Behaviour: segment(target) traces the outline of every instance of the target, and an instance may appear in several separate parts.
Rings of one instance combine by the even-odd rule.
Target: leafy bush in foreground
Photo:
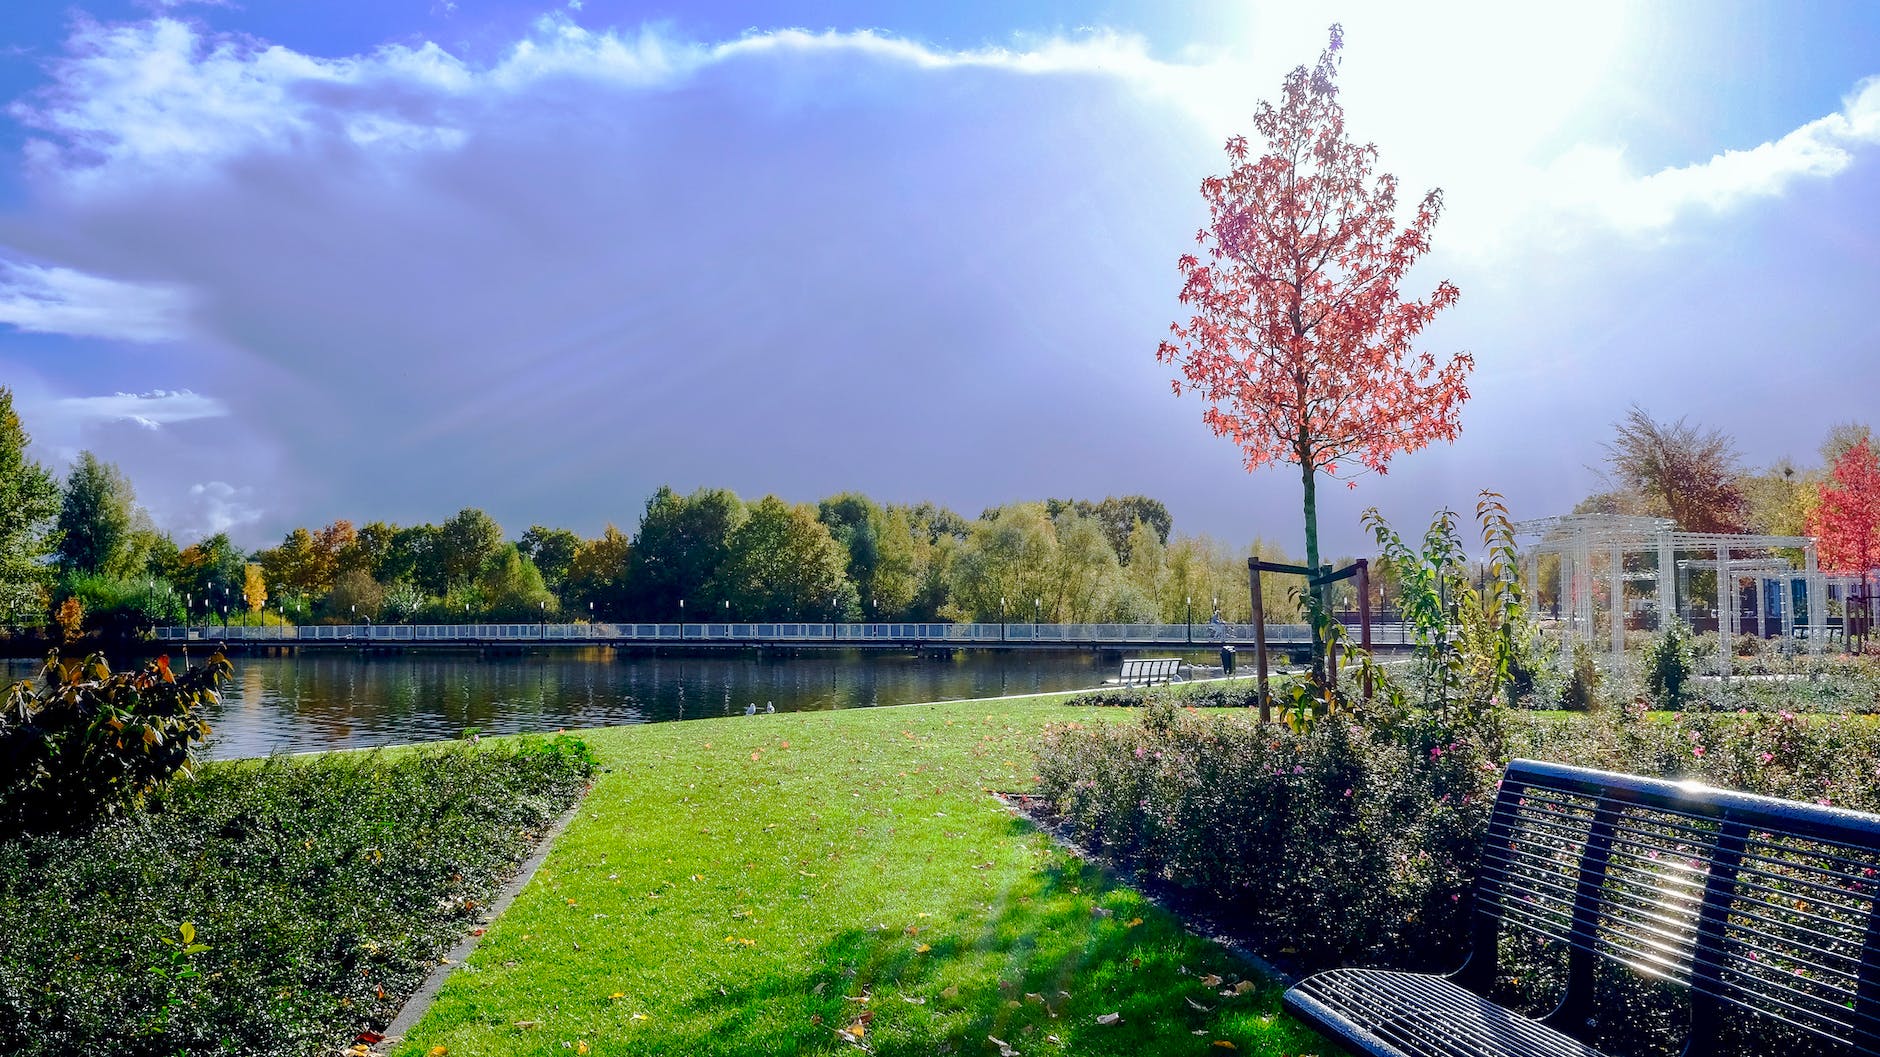
[[[1511,713],[1458,732],[1426,719],[1388,728],[1340,719],[1321,722],[1303,734],[1241,714],[1200,715],[1165,703],[1151,706],[1136,723],[1059,724],[1047,730],[1039,752],[1040,791],[1075,835],[1100,853],[1190,890],[1274,940],[1273,954],[1292,956],[1310,969],[1354,962],[1452,970],[1465,946],[1461,915],[1479,864],[1480,841],[1499,771],[1509,757],[1522,756],[1703,783],[1798,800],[1880,812],[1880,726],[1863,717],[1755,713],[1686,713],[1666,722],[1646,721],[1640,706],[1583,717],[1552,718]]]
[[[55,652],[43,667],[41,688],[25,680],[8,687],[0,704],[0,839],[23,831],[79,828],[100,816],[135,805],[177,773],[188,773],[194,749],[211,731],[198,708],[215,702],[218,686],[233,668],[220,652],[192,670],[174,674],[164,656],[133,672],[112,672],[102,656],[95,653],[82,662],[60,660]]]
[[[83,836],[30,835],[0,845],[0,1053],[26,1055],[98,1052],[127,1055],[332,1053],[362,1028],[382,1027],[444,949],[461,936],[540,833],[572,800],[593,770],[585,744],[562,737],[499,746],[213,764],[149,800],[145,811],[107,821]]]
[[[1286,953],[1309,965],[1384,959],[1434,965],[1446,961],[1462,908],[1452,896],[1472,881],[1475,856],[1496,774],[1484,751],[1492,730],[1461,738],[1426,720],[1386,736],[1344,719],[1321,721],[1302,734],[1278,725],[1262,726],[1244,714],[1204,716],[1163,703],[1152,706],[1137,724],[1059,724],[1046,731],[1039,762],[1040,790],[1080,840],[1121,861],[1206,895],[1226,917],[1241,916],[1258,930],[1284,939]]]

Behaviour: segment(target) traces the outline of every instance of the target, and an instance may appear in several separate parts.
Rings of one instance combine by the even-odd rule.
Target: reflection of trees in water
[[[743,714],[747,704],[773,703],[778,711],[817,710],[1090,687],[1112,671],[1114,663],[1090,654],[958,654],[950,658],[855,651],[798,655],[748,653],[671,656],[619,652],[599,648],[485,656],[458,650],[372,655],[351,651],[304,651],[297,654],[236,657],[237,680],[217,721],[216,755],[232,756],[456,737],[469,727],[493,734]]]

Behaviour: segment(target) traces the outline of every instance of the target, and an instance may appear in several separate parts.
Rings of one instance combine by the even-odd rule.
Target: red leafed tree
[[[1862,596],[1872,594],[1866,576],[1880,557],[1880,460],[1865,437],[1835,460],[1808,520],[1808,531],[1818,539],[1820,567],[1830,572],[1857,573],[1862,577]]]
[[[1437,313],[1455,303],[1459,290],[1445,279],[1423,300],[1406,299],[1399,290],[1407,270],[1429,249],[1429,236],[1442,208],[1441,191],[1426,193],[1406,224],[1398,219],[1396,177],[1375,171],[1377,148],[1349,140],[1334,80],[1343,34],[1334,24],[1329,45],[1313,68],[1299,67],[1286,76],[1279,105],[1262,101],[1252,119],[1266,152],[1254,158],[1246,137],[1236,136],[1225,145],[1231,168],[1201,184],[1210,220],[1195,236],[1201,252],[1180,257],[1181,300],[1194,314],[1158,346],[1158,360],[1180,367],[1174,391],[1194,390],[1210,403],[1203,420],[1240,446],[1249,472],[1279,461],[1301,468],[1307,565],[1319,567],[1315,488],[1319,473],[1386,472],[1392,456],[1457,436],[1473,358],[1464,352],[1443,363],[1412,345]]]

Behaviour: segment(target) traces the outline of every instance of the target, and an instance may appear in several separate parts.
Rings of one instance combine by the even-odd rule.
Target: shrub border
[[[537,844],[515,873],[485,906],[477,924],[440,957],[440,961],[409,996],[383,1032],[383,1038],[369,1047],[370,1053],[381,1054],[401,1042],[428,1009],[446,980],[463,965],[482,940],[485,930],[505,912],[542,866],[565,830],[578,814],[595,784],[591,778],[572,804],[538,839]]]

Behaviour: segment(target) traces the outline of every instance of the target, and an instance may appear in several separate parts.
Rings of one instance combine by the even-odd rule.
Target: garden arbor
[[[1678,614],[1689,622],[1691,595],[1688,582],[1692,571],[1714,572],[1717,579],[1718,658],[1726,671],[1734,637],[1746,630],[1740,590],[1745,579],[1751,583],[1755,634],[1765,635],[1769,600],[1774,600],[1785,642],[1796,630],[1796,595],[1802,594],[1810,651],[1819,651],[1827,636],[1826,611],[1827,581],[1818,568],[1816,541],[1811,537],[1686,532],[1668,518],[1603,514],[1569,514],[1517,523],[1517,535],[1540,537],[1526,555],[1530,583],[1538,586],[1538,566],[1541,555],[1557,555],[1560,565],[1557,605],[1563,643],[1597,640],[1595,585],[1604,578],[1610,647],[1615,656],[1623,652],[1628,581],[1654,586],[1634,593],[1633,602],[1642,613],[1654,599],[1652,626],[1662,628],[1666,614]],[[1803,560],[1800,570],[1780,551],[1801,551]]]

